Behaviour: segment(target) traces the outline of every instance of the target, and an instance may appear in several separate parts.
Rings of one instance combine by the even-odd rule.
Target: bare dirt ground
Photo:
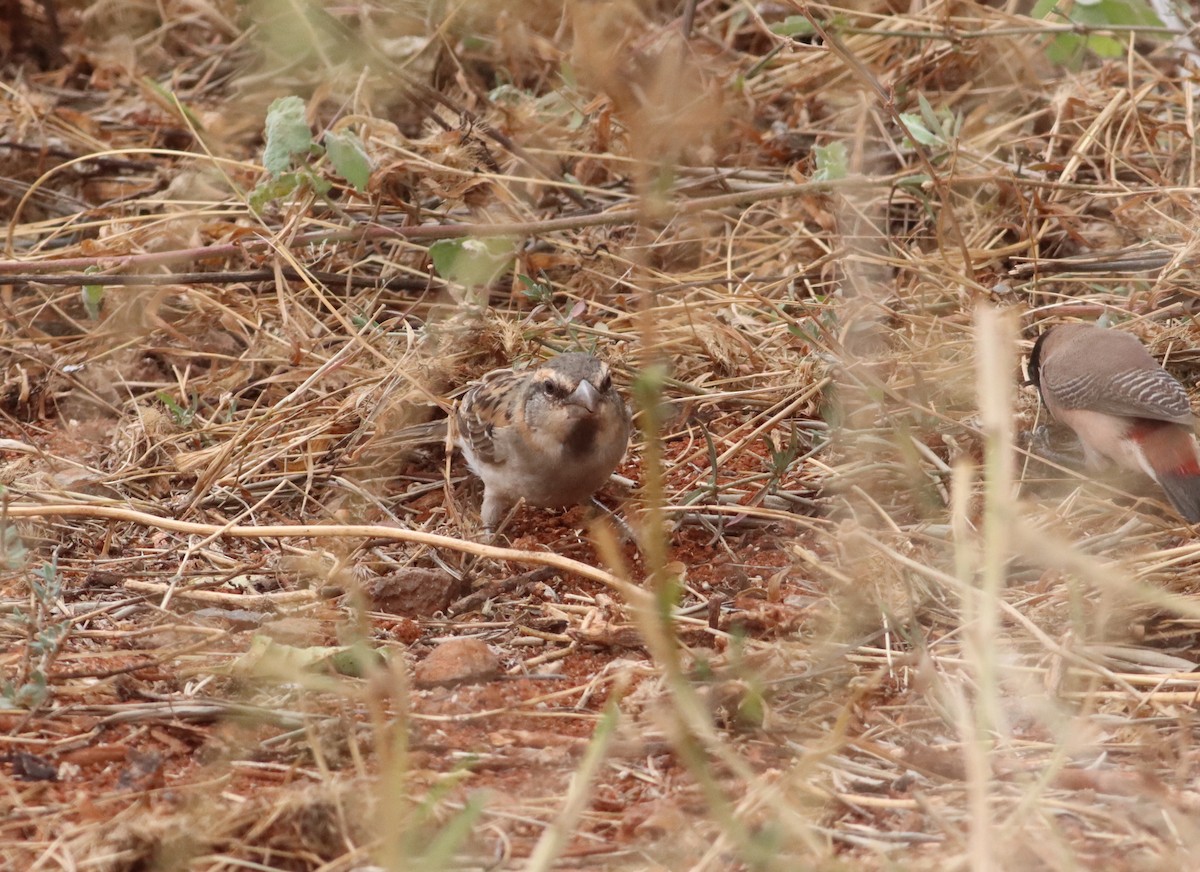
[[[1042,416],[1018,364],[1034,333],[1053,321],[1102,318],[1139,336],[1191,390],[1196,380],[1197,55],[1178,26],[1092,31],[1030,17],[1028,8],[953,2],[911,6],[612,2],[333,5],[215,0],[44,5],[12,1],[0,26],[0,202],[7,232],[0,268],[0,485],[0,861],[5,869],[1200,869],[1195,705],[1200,546],[1151,486],[1042,463],[1023,449]],[[523,508],[492,543],[479,530],[479,489],[457,456],[408,438],[483,372],[568,350],[591,350],[608,360],[638,411],[638,430],[617,479],[600,494],[633,533],[587,511]],[[263,145],[283,138],[272,100],[298,96],[304,142],[278,167]]]

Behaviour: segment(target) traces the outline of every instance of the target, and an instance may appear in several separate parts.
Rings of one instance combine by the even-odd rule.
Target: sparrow
[[[518,371],[503,369],[490,372],[463,395],[454,414],[456,441],[473,473],[483,481],[484,491],[481,515],[485,529],[493,530],[510,508],[521,500],[539,507],[566,507],[587,501],[609,479],[627,450],[631,426],[630,410],[615,386],[607,364],[587,353],[564,353],[534,367]]]
[[[1154,359],[1138,339],[1128,333],[1087,324],[1072,324],[1055,326],[1038,337],[1029,359],[1029,378],[1052,417],[1073,430],[1081,442],[1087,464],[1095,469],[1110,460],[1121,468],[1141,472],[1153,479],[1163,490],[1173,506],[1190,524],[1200,522],[1200,451],[1194,435],[1195,420],[1185,388]]]

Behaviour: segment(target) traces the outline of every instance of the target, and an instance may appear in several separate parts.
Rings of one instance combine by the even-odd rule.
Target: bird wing
[[[1186,392],[1180,383],[1163,369],[1140,367],[1108,371],[1101,366],[1087,372],[1056,380],[1051,373],[1048,386],[1062,408],[1093,411],[1126,417],[1140,417],[1177,423],[1190,424],[1192,420],[1191,406]]]
[[[502,445],[496,438],[497,430],[513,424],[519,400],[523,394],[518,383],[522,380],[524,374],[508,370],[499,370],[489,373],[463,396],[456,412],[458,438],[480,462],[492,465],[503,464],[507,458]]]

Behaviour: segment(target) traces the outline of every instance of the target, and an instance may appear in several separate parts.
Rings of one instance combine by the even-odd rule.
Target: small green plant
[[[275,100],[267,110],[263,163],[270,177],[258,185],[249,197],[250,206],[258,212],[268,203],[300,191],[309,191],[323,197],[332,187],[332,183],[318,172],[320,158],[327,159],[334,172],[360,192],[366,189],[371,167],[362,142],[350,131],[326,131],[320,145],[314,138],[305,116],[305,104],[299,97],[291,96]]]
[[[190,427],[196,417],[197,396],[193,393],[190,407],[184,407],[173,397],[165,391],[157,391],[156,398],[167,408],[176,424],[181,427]]]
[[[430,245],[429,254],[435,270],[443,278],[470,288],[476,288],[486,285],[512,266],[514,241],[508,237],[467,238],[439,240]]]
[[[19,569],[27,563],[28,551],[16,527],[4,519],[0,519],[0,569],[12,571]],[[1,494],[4,488],[0,488]]]
[[[1083,32],[1057,33],[1047,46],[1047,56],[1053,63],[1075,66],[1087,52],[1101,58],[1116,58],[1124,55],[1131,35],[1119,33],[1122,27],[1137,26],[1163,27],[1161,20],[1143,0],[1077,0],[1064,6],[1056,0],[1038,0],[1032,11],[1033,17],[1055,22],[1070,23]],[[1117,32],[1110,35],[1085,31],[1106,29]]]
[[[848,155],[845,143],[841,141],[834,141],[827,145],[814,147],[813,152],[816,169],[813,175],[813,181],[830,181],[845,178],[847,174]]]
[[[55,559],[30,574],[31,608],[28,613],[16,608],[11,619],[24,633],[26,644],[19,678],[0,682],[0,709],[30,709],[42,704],[49,696],[47,675],[69,632],[71,620],[55,615],[62,592],[62,584]]]
[[[577,329],[576,321],[587,311],[587,302],[579,298],[568,308],[555,306],[551,282],[542,273],[540,281],[523,274],[518,274],[517,279],[524,286],[523,295],[536,304],[526,318],[526,323],[531,322],[544,311],[548,312],[555,322],[569,334],[572,346],[588,353],[595,353],[599,344],[595,338],[585,342]]]
[[[787,446],[777,447],[771,439],[764,435],[763,439],[769,457],[770,477],[767,489],[772,492],[800,456],[802,445],[797,428],[793,423]]]
[[[962,116],[945,109],[937,112],[923,95],[918,94],[919,113],[902,113],[898,116],[911,140],[924,146],[946,149],[951,148],[958,138],[961,131]]]
[[[531,316],[536,313],[540,307],[551,306],[553,293],[550,283],[546,281],[538,281],[524,274],[518,274],[517,279],[524,287],[522,294],[537,305]]]

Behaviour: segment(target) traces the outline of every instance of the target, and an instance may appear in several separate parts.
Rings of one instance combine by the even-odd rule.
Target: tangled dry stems
[[[1009,329],[1104,314],[1136,333],[1188,384],[1194,384],[1194,57],[1143,41],[1123,59],[1069,72],[1045,60],[1046,25],[1006,10],[956,2],[908,14],[813,7],[823,44],[777,38],[760,8],[699,4],[690,40],[665,8],[618,3],[505,9],[474,3],[437,28],[398,9],[357,21],[314,12],[303,42],[265,7],[251,23],[231,4],[211,3],[143,30],[133,55],[120,35],[151,7],[92,8],[70,49],[94,78],[70,107],[63,79],[28,74],[6,90],[3,118],[10,225],[4,312],[4,487],[29,549],[58,565],[68,638],[51,659],[49,701],[5,720],[8,747],[52,760],[70,793],[28,784],[9,792],[0,841],[22,867],[130,868],[141,863],[343,869],[420,849],[446,866],[558,862],[609,868],[915,864],[978,868],[1193,867],[1197,845],[1193,735],[1196,544],[1155,495],[1125,481],[1088,485],[996,439],[977,374],[980,305],[1011,313]],[[637,443],[623,473],[645,484],[649,446],[663,450],[662,520],[643,493],[626,502],[646,548],[576,535],[578,520],[523,516],[504,555],[470,542],[476,496],[437,450],[404,443],[405,428],[438,415],[462,384],[493,367],[576,347],[599,349],[629,382],[663,366],[662,430]],[[266,103],[286,93],[308,94],[313,123],[357,129],[375,166],[369,192],[279,202],[257,217],[248,208]],[[363,639],[392,657],[390,671],[265,683],[229,673],[255,628],[311,646]],[[351,594],[366,576],[435,567],[498,586],[464,613],[412,621],[365,608]],[[443,638],[472,635],[490,641],[514,679],[455,693],[410,689],[405,666]],[[429,241],[466,235],[510,237],[516,264],[497,284],[471,291],[430,274]],[[32,638],[14,614],[31,599],[25,566],[4,580],[8,676],[29,676]],[[898,126],[921,95],[957,129],[948,148],[908,141]],[[478,557],[528,560],[564,570],[552,585],[503,587],[517,568]],[[620,709],[602,766],[581,767],[605,699]],[[816,183],[813,146],[847,145],[848,180]],[[672,576],[682,584],[670,629],[639,599]],[[72,284],[88,266],[110,281],[94,321]],[[998,458],[1015,457],[1018,492],[987,491]],[[1031,392],[1015,395],[1017,441],[1040,421]],[[672,548],[661,566],[645,556],[661,528]],[[980,581],[1002,563],[1005,585],[990,599]],[[462,841],[416,838],[466,823]],[[169,71],[172,100],[142,83]],[[544,839],[552,820],[570,837],[551,850]],[[474,811],[473,787],[505,796]],[[800,459],[772,468],[795,434]],[[531,300],[521,274],[551,289]]]

